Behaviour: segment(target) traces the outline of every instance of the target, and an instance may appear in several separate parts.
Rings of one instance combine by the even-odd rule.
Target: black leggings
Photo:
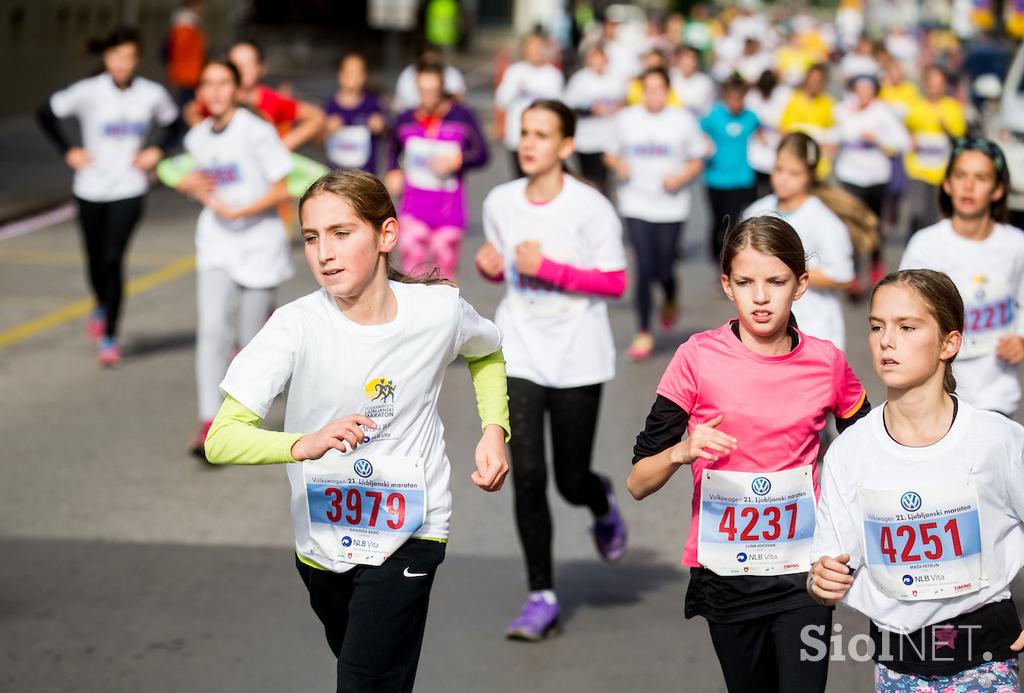
[[[87,256],[89,280],[97,306],[104,311],[106,323],[106,336],[112,339],[116,337],[123,292],[124,274],[123,262],[131,236],[142,214],[144,196],[109,202],[94,202],[76,198],[79,206],[79,221],[84,245]]]
[[[824,693],[829,662],[827,647],[831,635],[832,609],[817,605],[803,607],[754,619],[731,623],[709,623],[710,634],[721,666],[729,693]],[[819,661],[800,661],[801,650],[805,650],[809,659],[823,653]],[[806,626],[815,626],[806,636],[801,633]],[[804,638],[810,638],[810,643],[803,642]]]
[[[525,556],[530,591],[551,589],[553,585],[551,548],[552,540],[552,525],[547,498],[547,468],[544,443],[544,414],[548,413],[552,435],[553,466],[557,490],[569,504],[587,506],[595,516],[603,516],[610,510],[601,479],[589,469],[602,389],[601,384],[561,389],[542,386],[525,379],[509,377],[508,385],[511,428],[515,432],[510,439],[512,476],[515,493],[515,506],[517,525]]]
[[[882,216],[887,186],[883,184],[864,187],[842,182],[843,188],[856,197],[879,218],[879,231],[880,237],[878,246],[871,253],[870,257],[873,264],[881,263],[882,255],[883,237],[881,236]],[[855,265],[859,259],[855,251],[854,255]]]
[[[597,187],[601,192],[607,196],[608,192],[607,187],[608,171],[603,161],[604,154],[600,152],[592,153],[575,152],[578,158],[581,176],[588,181]]]
[[[625,218],[625,222],[631,243],[636,254],[637,274],[635,285],[635,296],[639,331],[644,332],[650,331],[650,318],[652,307],[651,282],[656,281],[660,283],[664,291],[666,301],[675,301],[677,289],[674,272],[678,252],[677,248],[683,229],[683,222],[654,223],[634,218]]]
[[[358,566],[341,574],[313,568],[296,559],[296,567],[309,593],[310,605],[323,625],[328,645],[337,659],[337,693],[404,693],[413,690],[426,622],[431,588],[437,569],[445,557],[445,543],[411,538],[380,566]]]
[[[708,191],[712,214],[712,244],[711,248],[712,260],[716,265],[720,263],[726,237],[729,231],[739,223],[743,213],[756,199],[756,188],[720,189],[709,187]]]

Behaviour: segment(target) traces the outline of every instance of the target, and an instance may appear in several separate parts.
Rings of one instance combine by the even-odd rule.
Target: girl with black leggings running
[[[53,94],[36,115],[41,127],[62,153],[67,164],[75,170],[73,190],[79,209],[79,220],[88,261],[88,275],[96,306],[88,321],[88,334],[99,345],[98,359],[103,366],[111,366],[121,361],[117,332],[123,293],[123,261],[132,234],[142,214],[144,197],[148,188],[147,174],[160,160],[173,137],[171,126],[177,118],[178,110],[169,94],[161,85],[137,76],[135,72],[140,63],[141,45],[138,33],[126,26],[114,30],[100,45],[104,69],[100,74],[77,82]],[[76,118],[81,126],[81,145],[73,144],[61,130],[59,119]]]
[[[502,333],[507,365],[510,416],[517,433],[510,439],[517,525],[525,556],[530,593],[519,616],[506,627],[507,637],[539,641],[557,626],[560,610],[554,590],[552,563],[552,524],[546,494],[548,472],[544,443],[545,413],[550,419],[554,476],[560,494],[572,505],[588,507],[594,518],[593,533],[599,555],[606,561],[619,561],[626,549],[626,528],[617,509],[610,480],[591,471],[591,457],[603,383],[614,378],[615,350],[604,297],[621,297],[626,285],[626,265],[618,217],[610,202],[597,190],[564,172],[564,162],[573,154],[574,114],[564,103],[552,100],[534,101],[522,114],[518,156],[526,176],[493,189],[483,203],[485,244],[477,254],[477,268],[488,280],[505,282],[507,291],[497,311],[496,322]]]

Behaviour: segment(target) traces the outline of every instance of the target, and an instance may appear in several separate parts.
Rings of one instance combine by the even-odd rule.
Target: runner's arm
[[[633,467],[626,485],[637,501],[660,489],[682,465],[671,462],[668,452],[681,441],[687,430],[688,414],[677,404],[663,395],[658,395],[647,418],[644,429],[637,437],[634,448]]]
[[[627,284],[627,274],[625,269],[607,272],[596,269],[581,269],[571,265],[556,262],[548,258],[544,258],[536,276],[541,279],[554,285],[564,291],[617,298],[622,296],[625,292]]]
[[[250,465],[288,463],[295,462],[291,451],[294,444],[304,435],[264,430],[259,428],[261,420],[257,415],[232,397],[227,395],[210,428],[206,439],[205,448],[207,459],[213,464],[243,464]]]
[[[463,357],[468,365],[476,398],[482,429],[486,430],[489,425],[496,425],[504,430],[504,439],[507,443],[511,435],[505,362],[502,350],[498,350],[483,357]]]
[[[69,142],[60,128],[59,119],[53,111],[48,100],[38,110],[36,114],[37,122],[44,134],[58,149],[63,156],[73,145]]]
[[[281,138],[282,142],[289,151],[294,151],[319,134],[324,125],[325,117],[324,111],[320,107],[305,101],[297,101],[296,120],[294,127]]]
[[[871,404],[865,393],[863,399],[857,408],[851,411],[845,416],[836,415],[835,419],[837,431],[841,434],[859,420],[867,416],[871,409]]]

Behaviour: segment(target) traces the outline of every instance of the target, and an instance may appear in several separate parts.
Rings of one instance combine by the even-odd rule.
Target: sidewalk
[[[38,127],[32,114],[0,120],[0,224],[47,210],[71,199],[72,172],[64,163],[59,153],[44,136]]]

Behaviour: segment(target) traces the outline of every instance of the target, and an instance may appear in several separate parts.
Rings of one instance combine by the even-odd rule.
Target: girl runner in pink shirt
[[[764,216],[745,220],[726,237],[721,280],[724,291],[736,305],[738,316],[720,328],[696,334],[680,347],[658,385],[656,401],[635,446],[634,467],[626,485],[638,501],[660,489],[682,465],[690,465],[694,484],[691,525],[682,562],[692,570],[685,603],[685,617],[705,616],[729,691],[824,691],[828,660],[800,662],[800,630],[805,626],[831,627],[831,610],[813,602],[804,591],[814,527],[814,504],[819,491],[816,463],[820,433],[830,412],[835,414],[840,432],[870,409],[864,389],[834,344],[799,332],[790,308],[809,286],[804,249],[794,229],[780,217]]]

